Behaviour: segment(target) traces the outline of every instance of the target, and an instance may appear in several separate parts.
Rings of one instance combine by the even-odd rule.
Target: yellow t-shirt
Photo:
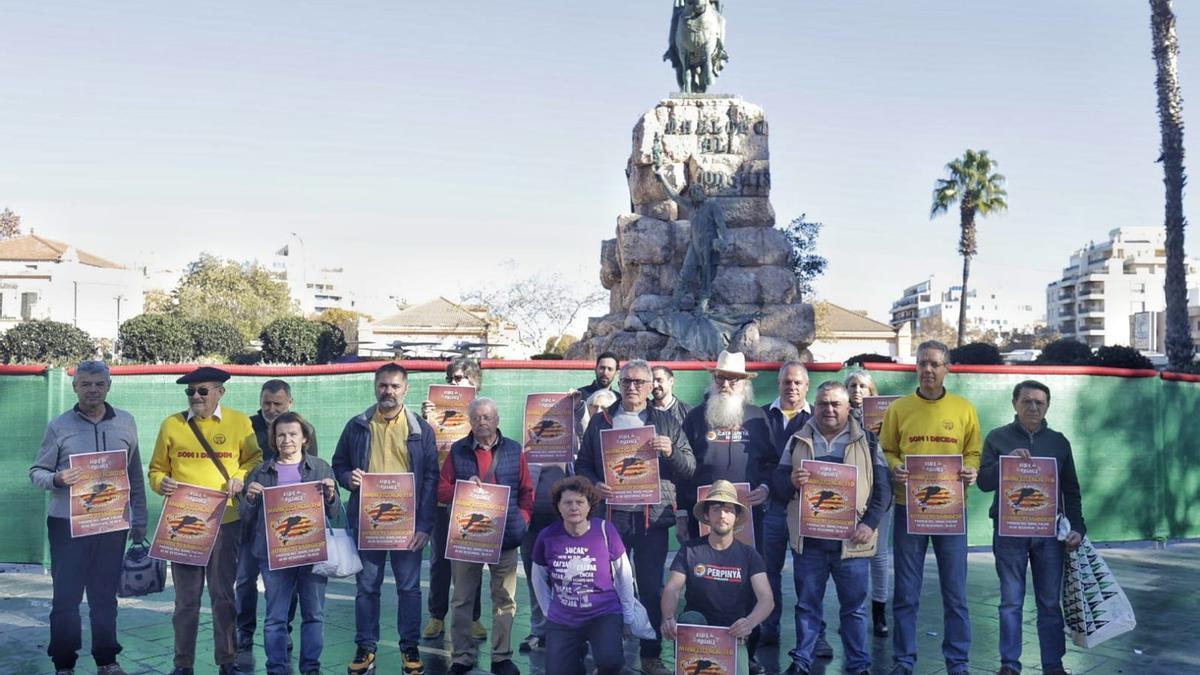
[[[165,419],[160,427],[149,469],[150,487],[157,492],[164,477],[171,476],[175,481],[221,490],[225,489],[225,481],[188,425],[185,413],[177,413]],[[198,426],[231,478],[244,479],[247,473],[262,461],[262,453],[249,418],[241,412],[221,406],[214,415],[207,418],[195,418]],[[223,524],[233,522],[239,518],[237,503],[230,499],[223,518]]]
[[[402,409],[392,420],[386,420],[378,410],[369,422],[371,437],[368,472],[373,473],[410,473],[410,459],[407,447],[407,439],[409,432],[407,412]]]
[[[978,469],[980,464],[982,441],[977,413],[973,405],[965,398],[947,392],[941,399],[927,400],[914,393],[894,401],[886,412],[880,433],[879,442],[889,466],[893,470],[903,464],[905,456],[912,454],[939,455],[963,455],[963,466]],[[904,499],[903,485],[897,483],[895,491],[898,499]]]

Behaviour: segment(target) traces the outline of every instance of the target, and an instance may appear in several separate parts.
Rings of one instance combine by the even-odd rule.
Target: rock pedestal
[[[679,95],[662,101],[640,119],[633,130],[632,149],[626,170],[633,212],[617,217],[616,237],[601,243],[601,282],[610,293],[609,315],[590,318],[586,334],[566,353],[568,358],[590,359],[607,350],[621,357],[660,360],[714,359],[722,348],[745,352],[753,361],[796,359],[812,340],[814,323],[812,306],[802,303],[789,262],[790,248],[782,231],[775,228],[775,215],[769,200],[770,180],[767,121],[761,108],[733,96]],[[720,208],[729,229],[718,262],[707,313],[696,313],[697,277],[677,307],[672,303],[690,241],[689,214],[667,193],[655,172],[656,164],[674,191],[683,192],[697,183]]]

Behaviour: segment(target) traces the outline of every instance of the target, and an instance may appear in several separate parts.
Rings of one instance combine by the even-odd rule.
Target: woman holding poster
[[[264,516],[264,489],[303,483],[321,483],[326,517],[332,517],[338,496],[332,470],[325,461],[303,452],[315,436],[312,426],[300,414],[289,412],[279,416],[270,426],[269,442],[279,456],[258,466],[247,476],[241,515],[244,527],[253,532],[253,551],[260,560],[269,561],[267,536],[269,519]],[[298,566],[264,570],[263,578],[266,589],[266,619],[263,633],[269,675],[290,673],[287,626],[289,605],[293,596],[298,593],[302,620],[300,646],[300,672],[306,675],[320,672],[320,656],[323,649],[323,613],[327,578],[313,573],[311,563]]]
[[[600,499],[588,478],[575,476],[559,481],[551,490],[551,500],[561,520],[542,530],[533,548],[533,584],[538,602],[548,619],[546,631],[546,664],[557,664],[563,674],[574,675],[584,672],[583,658],[589,646],[595,662],[595,672],[610,675],[620,674],[624,668],[623,625],[638,623],[631,610],[626,617],[625,607],[634,608],[633,576],[619,533],[611,523],[589,515]],[[654,635],[646,618],[646,631]]]

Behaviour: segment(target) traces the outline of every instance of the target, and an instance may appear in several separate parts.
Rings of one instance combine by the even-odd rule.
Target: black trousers
[[[436,509],[435,525],[432,532],[431,542],[429,591],[427,606],[431,618],[444,620],[448,612],[451,582],[451,561],[444,557],[447,542],[449,526],[449,507],[438,505]],[[473,611],[473,620],[478,621],[481,613],[481,589],[478,589],[475,597]]]
[[[75,667],[78,652],[82,645],[80,605],[86,590],[92,637],[92,654],[98,667],[114,663],[122,649],[117,640],[117,588],[120,578],[127,531],[121,531],[71,539],[69,519],[48,517],[47,525],[50,548],[53,595],[50,622],[51,635],[47,651],[56,669],[70,669]]]
[[[656,640],[640,640],[640,655],[644,658],[658,658],[662,648],[660,627],[662,622],[661,602],[664,568],[669,546],[669,528],[651,525],[647,528],[644,513],[640,510],[636,512],[610,510],[610,520],[619,532],[626,550],[631,557],[639,598],[646,609],[650,622],[656,632]]]

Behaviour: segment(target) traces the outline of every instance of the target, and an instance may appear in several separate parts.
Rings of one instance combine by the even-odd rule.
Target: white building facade
[[[1075,339],[1093,348],[1111,345],[1150,345],[1161,341],[1153,336],[1157,313],[1165,311],[1165,293],[1164,288],[1166,264],[1165,231],[1159,227],[1123,227],[1109,231],[1109,241],[1089,244],[1071,254],[1069,265],[1063,269],[1062,278],[1047,285],[1046,297],[1048,326],[1058,330],[1062,337]],[[1197,267],[1195,261],[1187,260],[1188,287],[1194,286]]]
[[[344,268],[321,268],[309,265],[303,241],[299,236],[293,233],[285,246],[275,251],[270,268],[273,274],[287,283],[291,297],[299,303],[303,315],[308,316],[330,309],[341,309],[351,311],[356,309],[353,295],[345,288]]]
[[[908,323],[914,335],[922,330],[922,322],[938,320],[949,326],[957,325],[962,294],[961,283],[949,283],[932,274],[928,279],[905,288],[900,299],[894,302],[891,309],[891,325],[896,329]],[[1044,319],[1032,303],[1025,300],[1011,297],[991,289],[971,288],[967,294],[966,326],[982,331],[993,331],[1004,336],[1014,331],[1029,331]]]

